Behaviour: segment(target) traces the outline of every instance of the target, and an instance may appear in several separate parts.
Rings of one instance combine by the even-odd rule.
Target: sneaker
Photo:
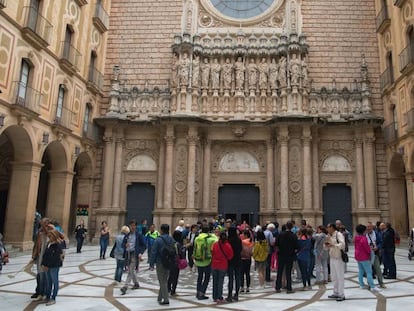
[[[46,304],[46,306],[54,305],[56,302],[54,299],[50,299]]]
[[[250,291],[250,289],[248,287],[246,290],[246,293],[249,293]]]
[[[336,301],[340,302],[345,300],[345,297],[338,297],[337,296]]]
[[[295,293],[295,290],[287,290],[286,294],[287,292],[287,294],[291,294]]]
[[[140,285],[139,284],[135,284],[132,288],[133,290],[141,288],[140,287]]]
[[[200,300],[204,300],[209,299],[209,297],[204,295],[200,296],[198,296],[197,299]]]
[[[364,285],[360,286],[360,289],[369,289],[369,286],[367,285]]]
[[[127,288],[125,287],[123,287],[119,290],[121,291],[121,295],[125,295],[127,290]]]
[[[381,292],[381,289],[376,287],[375,287],[370,290],[374,293],[378,293]]]
[[[333,295],[329,295],[328,298],[332,299],[336,299],[340,297],[339,296],[334,294]]]
[[[39,297],[40,296],[41,298],[41,295],[40,295],[36,293],[35,292],[32,296],[31,294],[31,299],[35,299]]]
[[[244,293],[245,291],[244,287],[243,289],[242,287],[240,290],[240,293]]]
[[[387,288],[385,284],[380,284],[379,287],[383,289]]]
[[[42,295],[38,295],[37,297],[32,300],[35,301],[39,301],[43,300],[43,296]]]

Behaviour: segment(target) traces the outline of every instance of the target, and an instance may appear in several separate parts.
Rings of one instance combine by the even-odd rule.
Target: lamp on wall
[[[0,115],[0,127],[1,129],[4,125],[4,123],[5,115],[1,114]]]
[[[42,144],[47,145],[49,141],[49,133],[47,132],[43,132],[42,139]]]
[[[80,152],[80,147],[79,146],[75,146],[75,151],[74,156],[77,157],[79,156]]]

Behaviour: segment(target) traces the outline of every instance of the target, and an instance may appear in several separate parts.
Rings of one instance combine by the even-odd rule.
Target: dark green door
[[[155,187],[148,183],[133,183],[127,187],[127,206],[126,223],[133,219],[135,219],[139,224],[142,220],[146,219],[150,225],[153,221],[153,214],[155,195]]]
[[[327,184],[323,189],[323,210],[324,214],[323,221],[325,226],[329,223],[335,223],[336,220],[340,220],[351,233],[353,231],[352,216],[352,200],[351,187],[347,186],[344,184]]]

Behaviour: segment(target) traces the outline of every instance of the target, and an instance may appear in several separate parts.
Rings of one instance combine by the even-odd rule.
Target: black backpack
[[[172,270],[178,267],[177,264],[177,251],[175,245],[175,243],[171,244],[168,244],[164,238],[160,237],[164,243],[164,246],[161,251],[161,262],[165,269]]]

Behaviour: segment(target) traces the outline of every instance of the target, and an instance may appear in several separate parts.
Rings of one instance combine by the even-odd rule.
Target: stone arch
[[[223,172],[260,172],[260,167],[259,163],[253,154],[247,151],[241,150],[230,150],[223,154],[219,162],[218,171]]]
[[[33,161],[34,157],[34,147],[33,139],[31,139],[31,135],[29,133],[24,127],[16,125],[12,125],[7,128],[3,131],[2,135],[4,134],[9,140],[13,147],[14,155],[14,161]]]
[[[135,156],[131,159],[129,161],[127,164],[126,169],[129,171],[155,171],[157,170],[157,166],[156,162],[151,156],[144,154],[140,154]]]
[[[343,156],[339,154],[334,154],[325,158],[322,164],[321,170],[324,171],[351,171],[352,169],[350,162]]]

